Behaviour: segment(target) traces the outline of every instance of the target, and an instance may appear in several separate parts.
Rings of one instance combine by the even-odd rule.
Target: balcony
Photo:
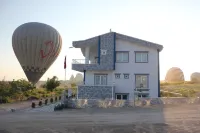
[[[72,64],[97,64],[97,60],[92,61],[85,59],[73,59],[72,62]]]
[[[73,59],[72,62],[72,69],[80,72],[84,72],[84,70],[96,70],[96,69],[98,65],[97,60],[93,60],[81,59]]]

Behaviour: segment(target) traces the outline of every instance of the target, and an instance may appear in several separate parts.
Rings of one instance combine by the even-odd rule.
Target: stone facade
[[[79,86],[78,89],[78,99],[111,99],[112,97],[112,86]]]
[[[100,53],[100,64],[72,64],[72,69],[74,70],[83,72],[85,70],[114,70],[114,64],[115,66],[114,58],[115,54],[114,47],[115,40],[114,37],[114,33],[109,33],[102,35],[97,38],[101,40],[97,41],[100,43],[100,48],[98,48]],[[76,46],[82,45],[87,46],[86,44],[87,44],[91,43],[91,39],[87,40],[89,41],[84,41],[80,43],[80,42],[77,44],[78,43],[72,44]],[[101,52],[101,50],[106,50],[106,55],[102,55]],[[93,40],[93,41],[94,42],[96,39]]]

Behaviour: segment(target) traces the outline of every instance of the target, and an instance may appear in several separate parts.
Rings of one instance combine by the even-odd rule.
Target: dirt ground
[[[174,106],[170,106],[160,107],[153,107],[121,108],[99,109],[91,108],[93,109],[77,109],[65,110],[57,112],[37,112],[33,113],[17,112],[4,114],[0,115],[0,133],[93,133],[155,133],[200,133],[200,105],[190,105]]]

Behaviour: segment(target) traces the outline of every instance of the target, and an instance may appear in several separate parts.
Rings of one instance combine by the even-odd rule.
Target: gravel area
[[[96,108],[80,109],[66,109],[62,111],[54,112],[26,112],[28,111],[20,112],[8,113],[0,116],[0,133],[93,133],[91,132],[98,133],[169,133],[200,133],[200,105],[192,105],[172,106],[168,106],[158,107],[148,107],[126,108],[118,108],[100,109]]]

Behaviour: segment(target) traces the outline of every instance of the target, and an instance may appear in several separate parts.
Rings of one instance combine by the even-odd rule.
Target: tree
[[[47,90],[52,92],[54,89],[60,85],[60,81],[57,80],[59,79],[55,76],[52,77],[54,78],[49,79],[51,78],[48,78],[46,83],[45,86]]]
[[[14,80],[10,82],[9,82],[11,86],[10,94],[11,92],[11,94],[18,93],[18,94],[24,92],[34,89],[34,86],[29,82],[23,79],[19,79],[19,80],[14,81],[16,80]]]
[[[5,81],[0,81],[0,95],[1,97],[5,97],[10,95],[10,93],[9,93],[11,89],[11,87],[9,83]]]

